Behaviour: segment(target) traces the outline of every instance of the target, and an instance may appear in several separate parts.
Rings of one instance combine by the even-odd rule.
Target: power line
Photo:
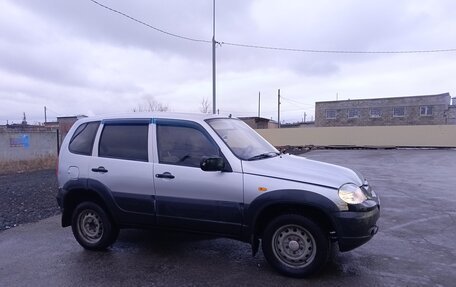
[[[345,50],[328,50],[306,49],[279,47],[266,46],[246,44],[226,42],[221,41],[220,44],[223,45],[227,45],[246,48],[251,48],[271,50],[286,51],[294,52],[315,53],[340,54],[405,54],[428,53],[435,53],[452,52],[456,52],[456,48],[444,49],[422,50],[411,50],[389,51],[367,51]]]
[[[419,50],[377,51],[346,50],[330,50],[310,49],[306,49],[282,47],[267,46],[220,41],[215,43],[222,45],[245,48],[258,49],[282,51],[294,52],[311,53],[338,54],[413,54],[436,53],[443,53],[456,52],[456,48],[440,49]],[[167,35],[185,40],[196,42],[207,43],[212,44],[211,40],[198,39],[184,36],[172,33],[153,26],[147,23],[120,11],[105,5],[95,0],[88,0],[99,6],[110,11],[118,14],[129,19],[147,27],[154,30]]]
[[[281,99],[283,99],[290,102],[303,106],[315,106],[312,104],[307,104],[297,101],[293,99],[289,99],[291,98],[281,96]]]
[[[49,111],[55,114],[56,115],[61,115],[61,113],[59,113],[53,110],[46,106],[47,110],[48,111]]]
[[[94,0],[88,0],[110,11],[118,14],[138,23],[150,28],[161,33],[174,37],[178,38],[195,42],[210,43],[212,43],[212,41],[200,39],[192,38],[176,34],[160,29],[149,24],[143,21],[137,19],[125,13],[105,5]]]

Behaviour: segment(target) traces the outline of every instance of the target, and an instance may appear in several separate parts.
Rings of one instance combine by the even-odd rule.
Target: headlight
[[[349,204],[358,204],[364,202],[367,198],[363,191],[357,185],[349,183],[350,184],[345,184],[340,187],[338,193],[340,198],[345,202]]]

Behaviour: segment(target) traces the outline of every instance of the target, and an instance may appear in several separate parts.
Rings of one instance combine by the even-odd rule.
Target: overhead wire
[[[145,22],[131,16],[125,13],[105,5],[95,0],[88,0],[90,1],[97,5],[110,11],[118,14],[138,23],[150,28],[161,33],[174,37],[190,41],[196,42],[209,43],[213,43],[210,40],[198,39],[184,36],[169,32],[159,28],[153,26]]]
[[[46,110],[51,112],[55,114],[56,115],[61,115],[61,113],[59,113],[51,109],[47,106],[46,105]]]
[[[224,45],[236,47],[256,49],[270,50],[294,52],[313,53],[338,54],[412,54],[435,53],[445,53],[456,52],[456,48],[440,49],[416,50],[399,50],[395,51],[391,50],[387,51],[380,51],[344,50],[334,50],[312,49],[291,48],[287,47],[280,47],[259,45],[239,43],[224,41],[216,41],[220,46]],[[185,40],[203,43],[212,43],[211,40],[200,39],[184,36],[178,34],[172,33],[154,26],[118,10],[110,7],[95,0],[88,0],[95,4],[114,13],[118,14],[131,20],[163,34]]]
[[[281,100],[289,101],[290,102],[303,106],[313,106],[313,104],[309,104],[303,103],[293,99],[291,99],[287,97],[281,96]]]
[[[228,45],[237,47],[250,48],[262,49],[271,50],[286,51],[295,52],[316,53],[339,54],[406,54],[429,53],[456,52],[456,48],[444,49],[419,50],[410,50],[388,51],[377,51],[343,50],[329,50],[307,49],[292,48],[280,47],[266,46],[247,44],[235,43],[220,41],[220,45]]]

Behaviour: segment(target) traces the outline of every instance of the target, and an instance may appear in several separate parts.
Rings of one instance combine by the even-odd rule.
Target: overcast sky
[[[29,122],[44,122],[44,106],[48,107],[48,121],[56,117],[82,114],[91,115],[128,112],[152,99],[168,106],[171,112],[199,112],[203,98],[212,101],[212,83],[211,44],[180,39],[161,33],[103,8],[88,0],[0,0],[0,124],[19,122],[24,111]],[[261,116],[277,120],[277,89],[281,89],[282,100],[281,119],[288,122],[301,121],[305,112],[309,121],[314,116],[314,102],[320,101],[350,99],[423,95],[449,92],[456,97],[456,52],[437,53],[385,54],[345,54],[311,53],[244,48],[223,44],[217,47],[217,107],[221,113],[239,116],[256,116],[258,111],[258,93],[261,92]],[[450,0],[337,0],[306,1],[302,0],[216,0],[216,41],[222,42],[301,49],[355,51],[394,51],[456,49],[456,1]],[[97,0],[102,3],[160,29],[182,36],[210,41],[212,37],[212,0],[131,0]]]

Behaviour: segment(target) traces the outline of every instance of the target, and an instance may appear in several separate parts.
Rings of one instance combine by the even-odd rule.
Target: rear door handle
[[[105,173],[109,171],[102,166],[101,166],[97,168],[94,168],[90,169],[94,172],[96,172]]]
[[[156,174],[155,177],[158,178],[174,179],[175,177],[175,176],[168,172],[166,172],[162,174]]]

